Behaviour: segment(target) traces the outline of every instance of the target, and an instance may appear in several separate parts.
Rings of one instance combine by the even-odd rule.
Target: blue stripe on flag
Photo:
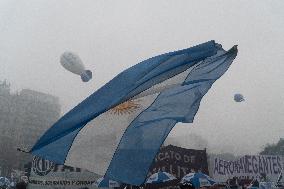
[[[33,152],[34,155],[42,157],[44,153],[44,158],[58,164],[64,164],[65,160],[66,157],[73,141],[77,134],[80,130],[80,128],[76,130],[53,142],[48,145],[42,147],[34,151]]]

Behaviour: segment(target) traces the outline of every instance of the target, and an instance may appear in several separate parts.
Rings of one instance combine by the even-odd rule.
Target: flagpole
[[[29,151],[19,148],[17,148],[17,152],[18,151],[25,153],[29,153]]]

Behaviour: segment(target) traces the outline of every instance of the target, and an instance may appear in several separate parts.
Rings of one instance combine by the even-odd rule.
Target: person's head
[[[20,182],[16,184],[16,189],[26,189],[27,184],[24,182]]]

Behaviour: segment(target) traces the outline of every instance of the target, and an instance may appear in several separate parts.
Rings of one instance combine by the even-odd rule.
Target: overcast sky
[[[7,79],[11,84],[13,91],[19,91],[24,88],[32,89],[51,94],[59,97],[63,114],[73,107],[123,70],[147,58],[166,52],[185,48],[214,39],[226,49],[238,44],[239,54],[230,68],[221,79],[217,80],[213,86],[203,99],[198,113],[193,124],[178,124],[170,134],[174,136],[196,133],[208,141],[210,152],[229,152],[241,154],[253,154],[259,152],[266,143],[277,142],[280,137],[284,137],[284,32],[284,1],[280,0],[263,1],[259,0],[242,1],[220,0],[203,1],[179,0],[112,0],[30,0],[26,1],[10,0],[0,0],[0,80]],[[71,50],[79,54],[86,67],[93,71],[93,79],[87,83],[83,83],[79,77],[65,70],[59,63],[59,57],[65,50]],[[236,93],[242,93],[247,101],[240,103],[235,103],[232,96]]]

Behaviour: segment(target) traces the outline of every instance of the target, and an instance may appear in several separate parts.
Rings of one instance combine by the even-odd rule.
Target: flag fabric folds
[[[144,61],[122,72],[75,107],[55,123],[37,142],[30,151],[31,153],[59,164],[64,164],[76,167],[80,167],[117,181],[128,184],[137,185],[144,183],[150,166],[161,145],[171,130],[177,122],[189,123],[193,122],[194,117],[198,110],[201,99],[216,80],[224,74],[238,53],[236,46],[227,51],[223,50],[221,46],[213,41],[205,43],[186,49],[159,55]]]

